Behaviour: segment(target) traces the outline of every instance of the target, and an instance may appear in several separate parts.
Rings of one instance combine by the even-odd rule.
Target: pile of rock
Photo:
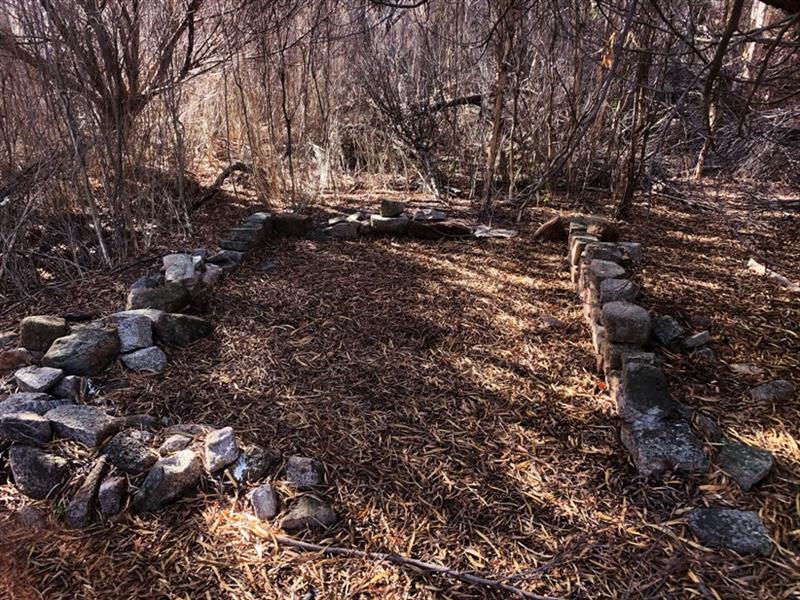
[[[583,314],[590,328],[598,369],[602,370],[622,421],[621,438],[641,476],[656,478],[674,473],[700,475],[707,471],[709,462],[705,446],[692,427],[689,409],[671,395],[666,377],[652,348],[657,344],[681,346],[696,353],[710,342],[710,335],[706,331],[685,338],[683,329],[674,318],[666,316],[653,318],[647,310],[635,303],[639,288],[634,277],[643,257],[641,246],[636,243],[618,241],[618,230],[611,231],[590,220],[580,219],[568,223],[568,253],[572,281],[583,305]],[[775,460],[770,453],[727,438],[709,418],[703,416],[703,430],[712,446],[714,460],[744,491],[749,490],[768,474]],[[702,516],[690,520],[693,529],[702,540],[715,539],[721,545],[742,551],[762,551],[771,544],[762,526],[752,527],[752,519],[759,521],[757,514],[725,509],[703,509]],[[708,533],[715,528],[719,529],[719,521],[736,521],[737,533],[724,542],[724,536]],[[742,543],[740,533],[746,529],[753,535],[748,542]],[[708,431],[717,431],[713,439]]]

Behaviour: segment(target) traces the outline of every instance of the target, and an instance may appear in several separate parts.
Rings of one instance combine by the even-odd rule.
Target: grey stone
[[[405,204],[402,202],[389,199],[381,199],[380,214],[382,217],[391,218],[398,217],[404,213],[405,209]]]
[[[656,361],[655,354],[643,350],[640,346],[624,344],[605,343],[602,348],[603,352],[603,366],[606,371],[610,370],[617,371],[622,369],[627,362],[634,362],[643,363],[649,365],[655,365]]]
[[[69,334],[70,329],[65,319],[53,316],[38,315],[24,318],[20,323],[20,345],[29,350],[42,352],[46,352],[52,343],[56,339]]]
[[[232,427],[225,427],[211,432],[206,436],[204,447],[204,455],[206,468],[209,472],[214,473],[224,468],[234,462],[239,457],[239,452],[234,431]]]
[[[606,242],[594,242],[586,245],[581,256],[587,261],[596,260],[602,260],[611,262],[622,265],[625,259],[625,253],[617,244]]]
[[[92,406],[72,404],[67,404],[57,407],[44,414],[50,422],[55,433],[60,436],[77,441],[89,447],[97,447],[110,436],[118,431],[120,424],[120,420],[110,416],[98,408]]]
[[[153,345],[153,337],[152,332],[153,326],[153,322],[149,317],[142,314],[129,314],[122,316],[114,316],[110,317],[117,324],[117,332],[120,342],[120,352],[125,353],[131,352],[142,348],[146,348]]]
[[[647,477],[656,477],[668,472],[695,474],[704,473],[708,467],[708,459],[704,453],[702,444],[693,432],[685,419],[677,417],[656,421],[645,419],[631,423],[623,422],[621,434],[622,442],[628,450],[640,475]]]
[[[295,502],[288,514],[283,517],[280,522],[280,527],[286,531],[298,531],[306,529],[325,529],[334,525],[338,520],[338,516],[326,502],[310,496],[304,496]]]
[[[183,286],[190,290],[197,283],[197,277],[195,271],[195,258],[190,254],[179,253],[166,255],[162,259],[164,270],[164,279],[167,286],[171,285]]]
[[[640,306],[625,302],[609,302],[602,307],[602,322],[606,329],[607,337],[610,342],[616,343],[645,345],[649,339],[651,327],[650,317],[647,311]]]
[[[270,484],[265,484],[255,489],[248,495],[256,517],[261,520],[268,520],[274,518],[278,512],[278,497]]]
[[[242,484],[253,483],[263,478],[280,462],[281,454],[277,450],[269,449],[269,450],[257,445],[247,445],[242,447],[239,456],[234,463],[230,466],[228,470],[231,476],[237,483]]]
[[[156,510],[171,502],[180,498],[196,487],[203,473],[202,459],[192,450],[183,450],[160,460],[153,465],[133,498],[132,505],[135,512],[142,513]]]
[[[620,390],[618,396],[618,409],[621,417],[626,421],[631,422],[644,420],[648,422],[654,423],[677,414],[685,414],[685,408],[674,400],[669,391],[666,377],[660,368],[643,362],[627,361],[622,369]]]
[[[162,350],[156,346],[145,348],[121,355],[121,360],[127,368],[136,371],[143,371],[156,373],[160,373],[166,368],[167,362],[166,356]]]
[[[185,308],[190,302],[189,290],[181,284],[169,283],[162,282],[160,277],[149,276],[136,281],[128,294],[126,305],[126,310],[143,309],[148,308],[170,312],[176,312]]]
[[[632,281],[625,279],[607,279],[600,282],[598,302],[601,306],[607,303],[619,301],[631,303],[636,298],[637,292],[637,287]]]
[[[617,246],[622,249],[625,254],[625,262],[633,265],[637,265],[641,263],[643,259],[643,252],[641,243],[631,242],[617,242]]]
[[[590,244],[599,242],[598,238],[594,236],[590,236],[583,233],[578,233],[578,234],[570,236],[569,241],[569,259],[571,265],[577,265],[578,264],[587,245]]]
[[[32,412],[19,412],[0,415],[0,441],[25,444],[30,445],[41,445],[49,442],[52,436],[51,426],[49,421],[43,417]]]
[[[246,257],[245,253],[229,250],[222,249],[211,256],[206,260],[209,263],[217,266],[225,272],[233,270],[241,264]]]
[[[232,240],[228,239],[224,239],[219,242],[219,247],[224,250],[236,251],[237,252],[244,253],[248,252],[253,245],[253,243],[248,241]]]
[[[228,234],[227,239],[234,241],[248,242],[249,243],[254,244],[258,242],[262,235],[263,226],[259,224],[246,225],[248,226],[235,227],[230,230]]]
[[[757,512],[721,508],[695,508],[688,514],[688,524],[693,533],[697,536],[703,545],[715,548],[726,548],[742,554],[754,554],[768,557],[772,549],[772,542]]]
[[[272,221],[273,231],[277,234],[289,237],[301,237],[306,235],[311,229],[313,224],[310,216],[295,214],[297,213],[281,213],[273,216]]]
[[[729,365],[730,370],[734,373],[738,375],[749,376],[758,376],[764,374],[764,369],[757,365],[750,363],[734,363]]]
[[[73,375],[69,375],[62,378],[52,391],[52,395],[57,398],[67,399],[74,401],[80,398],[84,389],[84,385],[88,389],[90,385],[88,380],[80,376]]]
[[[156,454],[142,438],[136,430],[126,430],[115,435],[105,447],[104,454],[109,462],[122,472],[134,475],[144,472],[154,465],[158,458]]]
[[[324,465],[315,459],[298,456],[291,456],[288,460],[284,475],[287,482],[299,489],[307,489],[322,484],[324,480]]]
[[[39,367],[29,366],[16,371],[14,377],[18,387],[21,392],[32,392],[37,393],[44,392],[48,392],[55,387],[57,383],[61,380],[64,374],[62,370],[49,367]]]
[[[0,415],[21,412],[31,412],[42,415],[59,406],[70,403],[66,400],[62,399],[57,399],[45,393],[17,393],[10,396],[5,400],[0,401]]]
[[[247,223],[253,223],[263,225],[266,229],[270,223],[272,219],[272,215],[267,212],[255,212],[247,217],[244,222]]]
[[[223,273],[223,269],[215,264],[209,263],[205,265],[205,269],[202,276],[202,282],[205,287],[210,287],[216,284],[217,281],[219,280]]]
[[[102,481],[108,470],[108,465],[105,459],[102,457],[97,460],[81,486],[75,494],[65,512],[65,525],[70,528],[75,529],[83,528],[89,525],[93,519],[98,492]]]
[[[678,342],[684,335],[684,329],[671,315],[661,315],[654,319],[653,324],[653,336],[658,343],[665,346],[669,346]]]
[[[726,438],[719,447],[715,456],[715,460],[723,471],[731,477],[740,487],[744,491],[749,491],[768,475],[774,463],[774,457],[770,452],[735,441]]]
[[[192,437],[202,436],[214,429],[216,429],[213,426],[205,424],[189,423],[181,423],[168,426],[160,432],[166,436],[177,434],[186,435]]]
[[[391,235],[404,235],[407,231],[410,220],[407,216],[403,215],[398,217],[385,217],[378,215],[372,215],[370,218],[370,226],[372,230],[378,233],[383,233]]]
[[[12,445],[9,451],[9,463],[15,484],[22,493],[34,499],[45,499],[53,489],[62,483],[67,473],[68,463],[64,458],[48,453],[40,449],[22,445]]]
[[[162,315],[167,314],[162,310],[147,308],[141,309],[134,309],[122,311],[114,313],[109,317],[112,321],[136,317],[145,317],[150,320],[151,324],[154,326],[156,322],[160,319]]]
[[[155,332],[158,339],[165,343],[173,345],[187,345],[212,334],[214,329],[213,325],[204,319],[190,315],[166,313],[160,316],[155,325]]]
[[[82,375],[97,375],[113,362],[119,352],[119,339],[114,328],[104,329],[86,328],[54,341],[43,358],[43,365],[61,369],[67,374]]]
[[[776,380],[771,382],[765,383],[751,389],[750,394],[753,401],[760,402],[777,402],[787,400],[794,394],[796,387],[794,383],[786,380]]]
[[[14,512],[13,516],[18,525],[30,531],[37,531],[42,529],[45,527],[47,520],[46,515],[41,511],[31,506],[23,506]]]
[[[354,240],[358,238],[361,226],[358,222],[346,221],[345,222],[337,223],[326,228],[326,230],[333,239],[348,240]]]
[[[127,493],[127,481],[124,477],[118,476],[114,476],[104,480],[99,489],[97,500],[101,514],[105,517],[111,517],[121,512],[124,506],[125,500]]]
[[[628,276],[625,269],[619,265],[610,261],[600,260],[591,260],[588,264],[586,272],[586,283],[595,290],[600,290],[602,282],[611,279],[622,279]]]
[[[708,331],[704,331],[693,335],[684,340],[684,346],[688,349],[694,349],[707,344],[711,341],[711,336]]]
[[[166,438],[159,448],[158,451],[161,456],[167,456],[176,452],[186,449],[192,441],[192,437],[190,436],[179,434],[175,434]]]

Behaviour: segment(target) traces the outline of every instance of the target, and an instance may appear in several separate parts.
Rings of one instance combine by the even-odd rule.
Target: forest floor
[[[309,533],[304,539],[324,544],[398,553],[485,575],[542,595],[575,598],[789,598],[800,590],[800,397],[779,406],[753,403],[747,393],[751,386],[771,378],[798,379],[800,364],[800,304],[797,297],[747,271],[745,263],[755,250],[789,277],[800,281],[800,266],[787,249],[800,247],[798,220],[779,211],[761,214],[754,225],[750,203],[730,195],[721,219],[720,196],[706,212],[664,199],[636,207],[624,237],[645,246],[642,305],[673,315],[686,324],[708,318],[719,362],[706,363],[681,354],[661,353],[675,396],[690,407],[714,416],[728,433],[774,452],[778,463],[767,481],[746,495],[717,470],[700,479],[648,483],[638,478],[618,437],[618,418],[594,368],[590,338],[569,282],[564,243],[532,241],[534,226],[560,209],[588,210],[567,204],[532,209],[533,221],[511,240],[454,240],[435,242],[383,239],[336,242],[277,240],[260,249],[213,293],[207,317],[218,326],[214,337],[186,348],[168,350],[170,365],[161,376],[134,376],[117,367],[103,378],[107,397],[127,412],[145,412],[182,421],[228,424],[254,443],[321,459],[328,469],[325,495],[343,518],[325,537]],[[384,563],[320,556],[275,546],[273,528],[249,515],[246,499],[209,490],[148,517],[131,516],[78,533],[64,530],[54,519],[44,531],[25,531],[0,517],[0,597],[61,598],[475,598],[504,597],[490,591]],[[758,510],[778,546],[770,559],[702,548],[683,523],[687,509],[707,504]],[[127,286],[156,262],[61,286],[0,314],[0,330],[13,329],[25,313],[111,312],[124,302]],[[207,244],[248,211],[248,207],[212,203],[190,247]],[[316,210],[374,208],[379,193],[332,200]],[[25,502],[8,483],[0,488],[0,514]],[[756,363],[767,372],[757,379],[733,373],[732,363]],[[692,193],[708,199],[711,190],[695,188]]]

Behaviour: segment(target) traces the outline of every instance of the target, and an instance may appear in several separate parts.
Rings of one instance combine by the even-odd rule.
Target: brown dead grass
[[[316,542],[402,553],[503,579],[536,593],[574,598],[625,597],[787,598],[799,593],[800,507],[800,407],[796,398],[782,406],[754,405],[745,393],[754,382],[731,373],[727,363],[756,362],[772,377],[798,378],[798,299],[745,271],[746,251],[730,240],[727,226],[715,216],[691,214],[679,205],[658,203],[646,214],[641,206],[627,237],[645,243],[644,305],[667,311],[688,322],[691,316],[708,316],[721,362],[711,366],[683,356],[663,355],[677,398],[718,418],[728,432],[775,452],[779,464],[769,479],[751,494],[743,494],[719,472],[699,480],[649,484],[637,478],[618,439],[618,424],[609,398],[598,388],[589,339],[569,285],[563,243],[533,243],[528,226],[514,240],[422,242],[383,240],[324,243],[282,240],[261,250],[214,294],[209,317],[219,325],[214,339],[169,352],[171,365],[162,377],[131,377],[117,369],[108,378],[129,382],[106,394],[127,411],[148,411],[182,420],[233,425],[251,441],[324,460],[328,470],[327,496],[344,518],[326,537],[307,535]],[[7,520],[0,536],[0,557],[9,573],[2,583],[13,597],[326,598],[499,598],[488,591],[380,563],[320,557],[274,546],[271,528],[249,517],[243,497],[208,491],[148,518],[129,517],[84,533],[67,533],[53,522],[44,532],[19,531]],[[686,509],[705,503],[758,509],[779,547],[769,560],[701,548],[682,522]],[[74,304],[103,312],[118,306],[137,270],[99,281],[106,297],[80,286],[3,317]],[[767,255],[799,242],[796,230],[781,227],[756,241]],[[0,501],[9,509],[22,501],[8,484]],[[329,202],[358,207],[364,196]],[[548,326],[543,317],[556,317],[563,325]],[[535,210],[536,222],[551,212]]]

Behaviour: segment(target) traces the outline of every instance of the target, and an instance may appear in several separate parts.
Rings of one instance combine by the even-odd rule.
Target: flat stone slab
[[[64,458],[48,453],[40,449],[16,444],[9,449],[9,462],[15,485],[25,495],[34,499],[45,499],[53,489],[62,483],[67,473],[68,463]]]
[[[621,384],[617,397],[618,411],[623,420],[630,422],[646,420],[653,423],[677,414],[682,414],[687,411],[682,405],[674,400],[670,394],[667,379],[662,370],[658,367],[644,362],[629,361],[622,367]]]
[[[611,262],[622,265],[625,259],[625,253],[617,244],[608,242],[598,242],[585,245],[583,252],[583,256],[587,261],[596,260],[602,260]]]
[[[25,367],[16,371],[14,377],[18,387],[21,392],[48,392],[55,387],[64,375],[63,370],[49,367],[39,367],[31,366]]]
[[[695,349],[705,345],[711,342],[711,334],[707,331],[703,331],[698,333],[691,336],[684,340],[683,344],[685,348],[690,349]]]
[[[68,400],[55,398],[49,394],[39,393],[22,392],[10,395],[6,400],[0,401],[0,415],[21,412],[31,412],[42,415],[55,408],[70,403]]]
[[[134,371],[145,372],[160,373],[167,367],[167,358],[163,351],[155,345],[150,347],[145,348],[121,355],[121,360],[126,367]]]
[[[25,349],[41,352],[46,352],[52,343],[56,339],[69,334],[70,329],[65,319],[59,317],[43,315],[36,315],[23,318],[20,324],[20,345]]]
[[[46,413],[45,417],[50,421],[55,433],[59,436],[77,441],[89,447],[96,447],[117,431],[120,425],[120,420],[110,416],[98,408],[92,406],[72,404],[66,404],[53,409]]]
[[[602,322],[605,327],[608,341],[615,343],[645,345],[650,338],[651,326],[650,315],[644,308],[635,304],[624,302],[609,302],[602,307]]]
[[[644,351],[640,346],[621,344],[605,343],[602,345],[603,357],[603,363],[605,371],[618,371],[623,369],[624,365],[628,362],[638,362],[653,366],[656,366],[656,358],[654,353]]]
[[[361,230],[361,224],[356,221],[345,221],[332,224],[324,230],[332,239],[347,240],[354,240],[358,238]]]
[[[777,402],[787,400],[794,394],[796,387],[794,383],[786,380],[777,380],[757,386],[750,391],[751,399],[757,402]]]
[[[56,339],[42,359],[42,364],[46,366],[62,369],[66,374],[81,375],[97,375],[112,363],[118,354],[120,343],[115,328],[102,328],[86,327],[67,336]]]
[[[32,445],[43,445],[50,441],[52,434],[50,423],[46,418],[31,412],[20,412],[0,415],[0,441]]]
[[[150,470],[133,498],[132,505],[135,512],[141,513],[154,511],[182,497],[195,488],[204,472],[201,457],[191,450],[183,450],[156,462]]]
[[[736,441],[725,438],[720,445],[714,458],[720,468],[736,482],[743,491],[749,491],[768,475],[774,463],[774,456],[768,451],[750,446]]]
[[[697,536],[703,545],[714,548],[726,548],[742,554],[754,554],[768,557],[772,549],[772,542],[761,519],[756,512],[739,510],[727,508],[695,508],[688,514],[688,524],[693,533]]]
[[[310,496],[303,496],[294,504],[289,512],[281,519],[280,526],[286,531],[298,531],[306,529],[325,529],[332,526],[338,522],[338,516],[326,502]]]
[[[274,518],[278,512],[278,499],[274,490],[270,484],[265,484],[255,489],[248,495],[256,517],[261,520],[268,520]]]
[[[234,431],[232,427],[225,427],[211,432],[206,436],[204,447],[205,466],[209,472],[214,473],[221,470],[235,461],[239,455],[239,451]]]
[[[702,443],[692,431],[687,421],[681,418],[674,418],[654,423],[649,421],[629,423],[623,423],[621,434],[622,441],[628,450],[640,475],[647,477],[657,477],[669,472],[692,474],[704,474],[708,467],[708,460],[703,451]]]
[[[324,480],[324,467],[322,463],[312,458],[297,456],[291,456],[288,460],[284,475],[286,481],[299,489],[308,489],[322,484]]]

